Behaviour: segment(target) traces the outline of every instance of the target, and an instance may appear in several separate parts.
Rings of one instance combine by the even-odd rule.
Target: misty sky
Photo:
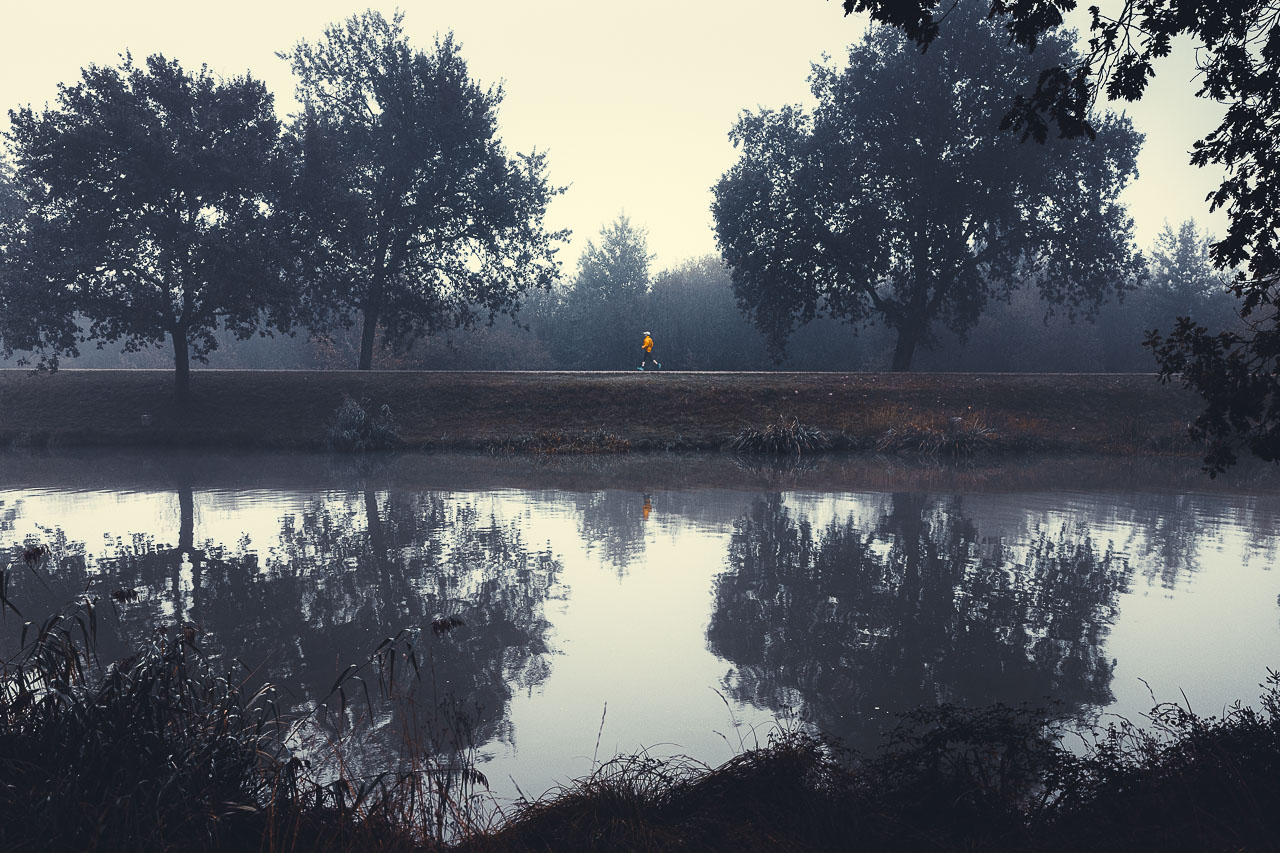
[[[402,0],[406,30],[413,43],[428,48],[437,32],[454,31],[473,75],[485,83],[503,82],[506,94],[500,113],[501,133],[510,150],[548,150],[552,181],[571,188],[551,206],[550,226],[572,228],[575,236],[563,256],[568,274],[585,241],[623,210],[648,233],[657,269],[714,251],[709,188],[736,158],[726,134],[741,110],[811,102],[806,81],[810,65],[826,53],[843,61],[846,45],[862,36],[865,21],[842,16],[838,0],[659,0],[632,4],[594,0],[489,0]],[[58,82],[75,82],[85,63],[113,64],[126,48],[138,59],[158,51],[192,69],[203,63],[223,76],[250,72],[270,87],[282,116],[294,109],[293,81],[287,62],[274,56],[302,39],[317,40],[324,26],[367,8],[361,2],[240,0],[195,4],[156,0],[50,0],[44,3],[5,3],[0,48],[0,106],[52,103]],[[1173,224],[1193,216],[1221,234],[1222,215],[1209,216],[1205,195],[1217,185],[1218,173],[1187,166],[1189,146],[1214,125],[1218,107],[1192,98],[1190,48],[1163,64],[1147,98],[1127,109],[1147,138],[1139,163],[1140,179],[1127,195],[1142,248],[1148,247],[1166,219]],[[371,6],[389,17],[397,6],[375,3]]]

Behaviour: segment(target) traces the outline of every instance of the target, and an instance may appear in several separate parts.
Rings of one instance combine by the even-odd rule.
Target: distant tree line
[[[0,341],[6,360],[89,366],[174,366],[178,397],[188,394],[190,361],[226,367],[349,368],[415,368],[464,369],[634,369],[643,332],[652,330],[663,367],[681,369],[1145,371],[1154,367],[1140,343],[1146,330],[1169,330],[1184,312],[1238,329],[1233,300],[1210,260],[1211,239],[1190,222],[1165,230],[1146,258],[1135,250],[1131,222],[1116,196],[1132,176],[1140,136],[1119,116],[1097,117],[1093,142],[1057,139],[1027,147],[997,133],[1002,114],[1044,61],[1076,62],[1070,38],[1053,32],[1041,37],[1034,64],[998,25],[964,6],[924,58],[893,28],[878,28],[850,48],[847,67],[815,66],[811,81],[818,107],[745,112],[731,132],[741,157],[712,190],[721,254],[654,271],[644,229],[622,214],[588,242],[573,274],[564,277],[556,253],[568,234],[544,227],[546,206],[562,189],[549,185],[542,153],[507,155],[496,132],[502,90],[476,84],[450,35],[423,51],[409,45],[399,15],[359,14],[284,53],[296,74],[301,111],[281,124],[265,86],[248,76],[222,79],[157,55],[137,64],[127,53],[117,68],[91,66],[46,109],[12,111],[8,161],[0,158]]]

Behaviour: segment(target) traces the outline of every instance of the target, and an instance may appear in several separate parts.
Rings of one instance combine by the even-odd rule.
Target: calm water
[[[319,456],[102,453],[48,457],[0,456],[0,543],[14,555],[24,543],[47,542],[56,556],[46,576],[37,580],[18,562],[9,591],[29,619],[86,590],[104,597],[122,586],[139,590],[138,603],[102,605],[109,656],[155,625],[187,620],[201,626],[203,648],[226,660],[239,659],[281,686],[290,709],[306,712],[328,693],[338,672],[400,628],[426,628],[435,614],[458,614],[466,624],[439,638],[425,630],[420,645],[430,681],[407,710],[379,713],[351,760],[376,765],[394,757],[408,713],[426,730],[463,717],[496,792],[536,794],[618,752],[683,753],[717,764],[782,720],[818,728],[863,748],[874,745],[896,712],[926,702],[1059,701],[1072,711],[1139,715],[1152,701],[1187,699],[1199,713],[1217,712],[1233,699],[1255,700],[1267,667],[1280,665],[1280,574],[1275,572],[1280,484],[1269,471],[1209,482],[1188,462],[1030,459],[957,470],[876,460],[833,460],[804,471],[752,468],[721,457],[668,457],[557,462],[440,455],[380,460],[363,466]],[[2,637],[11,653],[20,622],[9,613]]]

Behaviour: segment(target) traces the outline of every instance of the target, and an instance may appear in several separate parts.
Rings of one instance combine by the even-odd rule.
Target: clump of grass
[[[687,757],[660,759],[643,753],[611,759],[589,776],[532,802],[521,802],[505,825],[483,838],[472,839],[466,850],[735,850],[822,849],[821,840],[835,838],[844,830],[839,805],[847,786],[847,772],[835,762],[817,740],[799,733],[775,733],[767,746],[747,751],[714,769]]]
[[[967,457],[996,447],[1000,438],[999,433],[979,415],[973,415],[968,418],[953,417],[942,423],[931,420],[911,420],[887,429],[875,442],[875,451],[882,453],[911,453],[932,456]]]
[[[544,430],[488,444],[488,452],[496,454],[522,453],[544,455],[575,455],[628,453],[632,447],[629,441],[615,434],[602,429],[568,432],[556,430]]]
[[[389,405],[383,404],[374,414],[367,410],[368,401],[359,402],[346,396],[336,412],[327,434],[327,447],[333,451],[360,453],[370,451],[396,449],[401,443],[396,424]]]
[[[799,455],[828,449],[830,441],[820,429],[800,422],[797,418],[788,419],[780,416],[778,421],[762,429],[744,428],[730,441],[729,447],[733,452],[741,454]]]

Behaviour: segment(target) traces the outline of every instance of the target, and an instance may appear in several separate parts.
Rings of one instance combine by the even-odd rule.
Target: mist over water
[[[1191,462],[1111,466],[1105,477],[1068,460],[1032,460],[959,470],[912,467],[883,461],[828,462],[807,471],[752,470],[725,457],[673,457],[550,464],[460,456],[414,457],[362,466],[288,455],[146,456],[102,452],[64,458],[0,460],[0,541],[10,554],[10,596],[23,611],[0,628],[9,655],[23,627],[84,592],[99,597],[104,662],[157,625],[185,621],[198,626],[200,649],[229,665],[237,661],[281,687],[288,710],[305,713],[324,700],[339,673],[401,628],[420,629],[423,683],[392,711],[378,712],[354,760],[371,767],[393,761],[407,732],[464,737],[477,748],[481,768],[500,795],[536,794],[619,752],[683,753],[713,764],[764,738],[775,721],[815,728],[860,748],[873,748],[896,713],[926,703],[1057,702],[1066,713],[1138,715],[1156,699],[1188,701],[1202,714],[1257,695],[1256,685],[1280,657],[1280,578],[1273,572],[1280,493],[1272,480],[1200,481]],[[38,576],[16,559],[23,544],[49,544],[54,558]],[[463,624],[445,633],[429,630],[439,616],[457,616]],[[137,602],[112,601],[119,589],[137,589]]]

